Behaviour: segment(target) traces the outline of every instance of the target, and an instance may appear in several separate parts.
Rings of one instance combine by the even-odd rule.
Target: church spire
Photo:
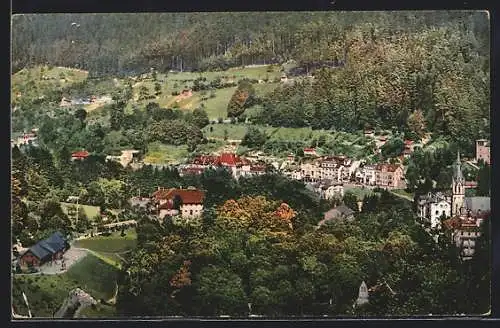
[[[457,158],[455,166],[455,172],[454,177],[456,181],[464,180],[463,175],[461,168],[461,164],[460,153],[461,152],[457,151]]]

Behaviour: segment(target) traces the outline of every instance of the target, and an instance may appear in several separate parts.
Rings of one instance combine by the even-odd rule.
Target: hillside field
[[[16,313],[27,316],[28,312],[22,296],[22,291],[26,294],[33,317],[52,317],[62,304],[70,291],[75,288],[81,288],[97,300],[102,299],[108,299],[114,296],[115,288],[115,284],[118,272],[116,268],[112,267],[93,255],[89,254],[79,262],[74,264],[67,272],[59,275],[17,275],[13,277],[12,302]]]

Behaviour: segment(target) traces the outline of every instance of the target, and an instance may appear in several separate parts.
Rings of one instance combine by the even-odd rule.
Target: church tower
[[[465,195],[465,180],[462,173],[460,155],[457,151],[457,160],[455,164],[455,168],[452,181],[452,216],[459,215],[464,207]]]

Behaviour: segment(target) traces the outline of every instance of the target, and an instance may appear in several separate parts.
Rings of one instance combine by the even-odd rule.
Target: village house
[[[350,167],[351,163],[350,159],[344,156],[328,156],[330,157],[325,157],[320,161],[321,173],[321,179],[330,179],[338,181],[343,181],[347,174],[348,176],[346,168]]]
[[[476,162],[478,162],[482,159],[486,164],[490,165],[491,164],[490,155],[490,143],[488,140],[484,139],[478,139],[480,140],[476,140]]]
[[[87,151],[83,150],[84,151],[80,151],[74,152],[72,153],[71,158],[72,161],[77,160],[82,160],[86,159],[89,155],[89,153]]]
[[[48,262],[58,260],[62,258],[64,253],[70,248],[69,244],[66,238],[60,232],[56,232],[52,234],[52,235],[45,239],[32,246],[25,252],[21,255],[18,262],[20,267],[24,269],[30,267],[38,267]]]
[[[447,218],[451,216],[451,197],[447,196],[442,193],[429,193],[425,196],[421,196],[418,202],[418,216],[424,221],[429,223],[432,229],[441,229],[441,222],[440,218]]]
[[[367,137],[374,138],[375,136],[375,134],[373,130],[369,129],[365,130],[364,131],[364,136]]]
[[[110,155],[106,156],[106,161],[116,161],[120,163],[123,167],[127,167],[133,160],[137,158],[137,154],[141,153],[140,152],[139,150],[122,150],[120,156],[112,156]]]
[[[335,220],[347,221],[351,221],[354,220],[354,211],[348,207],[346,205],[342,204],[324,213],[324,217],[318,224],[316,228],[318,229],[319,228],[329,222]]]
[[[383,163],[376,165],[375,174],[375,182],[376,186],[384,188],[397,189],[401,189],[405,187],[404,174],[403,169],[400,165]]]
[[[344,192],[343,183],[336,183],[326,187],[326,190],[324,190],[324,198],[328,200],[332,199],[336,197],[342,198],[344,196]]]
[[[168,215],[169,216],[175,216],[179,215],[183,218],[189,219],[201,217],[203,210],[203,204],[205,196],[204,192],[195,188],[181,189],[172,188],[170,189],[166,189],[158,187],[158,190],[153,193],[152,198],[152,203],[156,206],[158,217],[161,219]]]
[[[414,150],[413,141],[409,140],[405,140],[404,143],[404,147],[403,154],[404,158],[409,158],[413,151]]]
[[[304,148],[303,150],[304,156],[310,156],[314,157],[318,156],[318,155],[315,148]]]
[[[322,170],[318,162],[308,162],[306,163],[302,163],[300,166],[300,176],[302,180],[309,182],[316,182],[322,179]]]
[[[462,260],[470,260],[475,253],[476,241],[481,235],[481,225],[485,219],[489,218],[489,212],[486,212],[477,214],[473,214],[472,211],[468,211],[467,214],[454,217],[444,221],[443,225],[451,241],[460,251],[460,256]]]
[[[365,165],[362,169],[363,176],[362,181],[364,185],[368,185],[373,186],[376,184],[376,165]]]
[[[330,180],[339,182],[344,181],[348,181],[356,169],[360,162],[354,162],[350,159],[344,156],[332,156],[326,157],[312,161],[305,162],[300,165],[300,171],[292,173],[292,178],[299,180],[303,180],[307,182],[319,182],[325,180]]]

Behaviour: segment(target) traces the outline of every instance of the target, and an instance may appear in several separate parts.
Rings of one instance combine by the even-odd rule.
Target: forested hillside
[[[411,139],[418,139],[427,132],[453,139],[467,154],[472,152],[475,138],[489,138],[489,26],[486,12],[338,12],[334,13],[312,12],[293,12],[289,13],[192,13],[136,14],[76,14],[16,16],[13,22],[13,71],[41,63],[89,70],[89,77],[135,75],[154,67],[157,72],[180,71],[223,71],[229,68],[255,64],[279,64],[283,72],[295,77],[305,76],[316,68],[314,80],[296,78],[293,84],[287,84],[253,103],[260,103],[264,110],[255,118],[259,123],[289,127],[306,127],[352,131],[368,128],[397,129]],[[243,109],[227,115],[236,117],[245,113]]]
[[[487,13],[441,12],[338,12],[334,13],[318,12],[292,12],[268,13],[167,13],[151,15],[147,14],[75,14],[25,15],[15,16],[13,22],[13,66],[15,71],[25,66],[44,63],[63,66],[74,66],[94,72],[119,72],[144,69],[153,66],[160,70],[169,69],[199,69],[284,61],[290,59],[312,61],[342,59],[345,51],[349,51],[352,43],[364,36],[380,39],[422,31],[434,27],[447,27],[466,37],[463,41],[470,44],[482,57],[489,54],[488,43],[489,27],[484,17]]]

